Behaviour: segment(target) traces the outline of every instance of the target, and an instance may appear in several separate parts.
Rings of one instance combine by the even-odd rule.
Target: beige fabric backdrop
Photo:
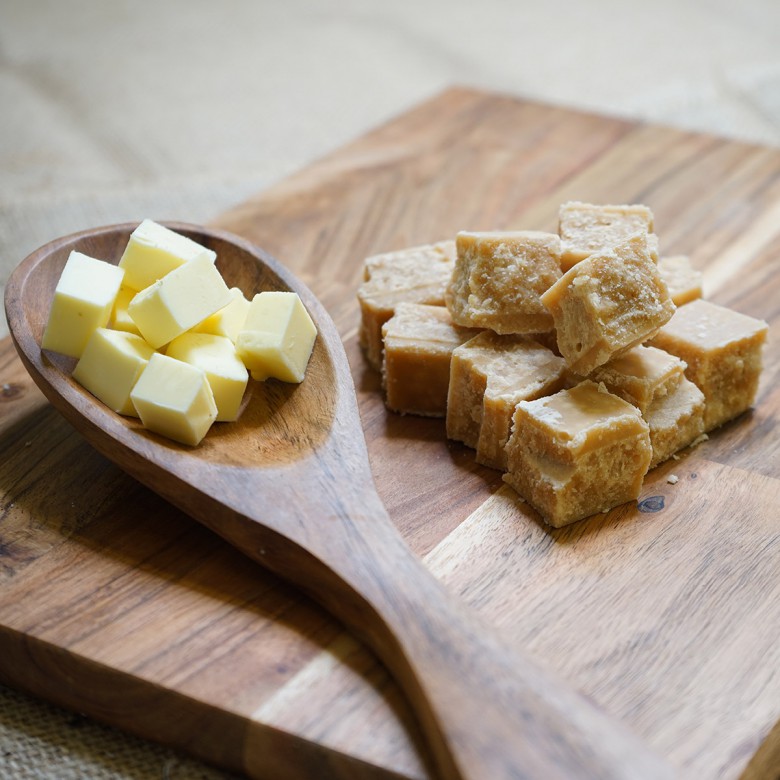
[[[473,85],[558,103],[716,133],[765,144],[780,145],[780,2],[773,0],[658,0],[648,4],[617,0],[481,0],[469,3],[456,0],[283,0],[170,0],[0,0],[0,286],[26,253],[56,236],[95,225],[147,217],[201,222],[452,83]],[[0,778],[223,778],[223,774],[0,687]],[[8,331],[0,316],[0,337]]]

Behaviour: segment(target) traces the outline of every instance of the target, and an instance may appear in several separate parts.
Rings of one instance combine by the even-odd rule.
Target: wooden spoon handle
[[[349,621],[384,661],[404,689],[428,739],[441,778],[477,780],[580,778],[669,778],[676,775],[671,768],[617,722],[538,665],[509,648],[475,612],[450,595],[411,552],[391,527],[380,541],[353,548],[357,565],[352,589],[362,595],[368,608],[359,615],[344,612],[345,594],[320,590],[317,597],[335,614]],[[388,529],[383,522],[374,527]]]

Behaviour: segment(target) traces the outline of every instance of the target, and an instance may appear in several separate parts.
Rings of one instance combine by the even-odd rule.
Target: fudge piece
[[[512,433],[507,445],[508,471],[503,478],[554,527],[560,527],[637,498],[652,455],[648,425],[637,408],[588,379],[575,387],[538,400],[519,402],[514,415]]]
[[[685,372],[687,378],[696,384],[705,396],[704,430],[709,431],[735,417],[750,407],[755,399],[762,365],[762,347],[765,341],[768,327],[765,322],[704,300],[697,299],[679,308],[671,319],[651,340],[651,344],[680,357],[687,365]]]
[[[683,377],[676,387],[668,393],[656,399],[644,415],[650,430],[650,440],[653,452],[650,469],[671,457],[674,453],[696,440],[704,431],[705,398],[696,385]]]
[[[661,257],[658,262],[658,270],[667,285],[672,300],[676,306],[680,306],[691,301],[702,297],[702,280],[703,274],[692,267],[688,256],[684,255]]]
[[[446,423],[448,437],[460,441],[477,450],[476,459],[479,463],[498,469],[506,469],[505,445],[509,436],[512,416],[518,401],[535,399],[555,392],[563,386],[565,371],[565,362],[549,350],[528,337],[513,335],[500,335],[490,331],[484,331],[453,351]]]
[[[594,253],[601,253],[623,243],[638,232],[648,233],[648,246],[650,254],[654,261],[658,261],[658,238],[653,232],[653,213],[648,207],[640,204],[628,205],[600,205],[578,202],[568,202],[561,205],[559,211],[559,233],[561,240],[561,267],[564,272],[569,270],[572,266]]]
[[[465,326],[489,328],[500,334],[522,334],[539,333],[552,330],[552,317],[540,301],[540,297],[560,276],[560,240],[557,235],[535,231],[497,232],[460,232],[456,237],[457,257],[455,267],[445,300],[455,323]]]
[[[639,345],[591,371],[589,378],[596,383],[603,382],[607,389],[611,392],[636,406],[644,415],[652,404],[675,389],[684,377],[685,363],[677,357],[657,348]]]
[[[375,369],[380,369],[382,360],[382,345],[381,330],[383,325],[393,314],[396,306],[401,302],[408,302],[444,306],[445,291],[450,281],[454,265],[455,246],[453,241],[444,241],[436,244],[419,246],[403,250],[375,255],[366,259],[364,265],[364,280],[357,293],[361,314],[359,340],[369,362]]]
[[[560,352],[574,372],[586,376],[598,366],[648,339],[672,317],[675,307],[648,251],[646,235],[639,233],[615,248],[592,255],[578,263],[562,276],[541,298],[553,317]]]
[[[428,416],[442,417],[446,416],[451,357],[454,349],[475,336],[478,330],[453,325],[448,311],[445,307],[400,302],[395,310],[395,314],[383,325],[382,334],[384,343],[383,378],[386,405],[393,411]]]

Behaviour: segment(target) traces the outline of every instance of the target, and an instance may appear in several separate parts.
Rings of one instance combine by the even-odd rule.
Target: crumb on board
[[[678,476],[674,474],[670,474],[667,478],[667,483],[672,484],[672,485],[676,484],[679,480]]]

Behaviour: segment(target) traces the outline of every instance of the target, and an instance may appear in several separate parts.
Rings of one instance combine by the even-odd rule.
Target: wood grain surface
[[[217,224],[258,243],[302,277],[333,315],[347,347],[377,487],[396,526],[433,573],[516,644],[593,699],[691,778],[777,777],[780,764],[780,556],[777,413],[780,220],[780,151],[605,118],[468,90],[451,90],[317,163],[218,219]],[[42,399],[5,340],[0,349],[0,678],[25,690],[257,777],[426,777],[418,736],[399,693],[376,660],[320,609],[137,483],[92,450]],[[443,421],[392,415],[382,405],[378,377],[366,366],[357,346],[355,293],[365,255],[453,236],[457,230],[514,227],[554,230],[558,204],[572,198],[601,202],[644,202],[653,208],[663,253],[687,253],[704,272],[707,296],[771,323],[756,408],[713,434],[707,442],[649,474],[639,503],[552,532],[502,484],[498,473],[475,464],[471,450],[445,440]]]

